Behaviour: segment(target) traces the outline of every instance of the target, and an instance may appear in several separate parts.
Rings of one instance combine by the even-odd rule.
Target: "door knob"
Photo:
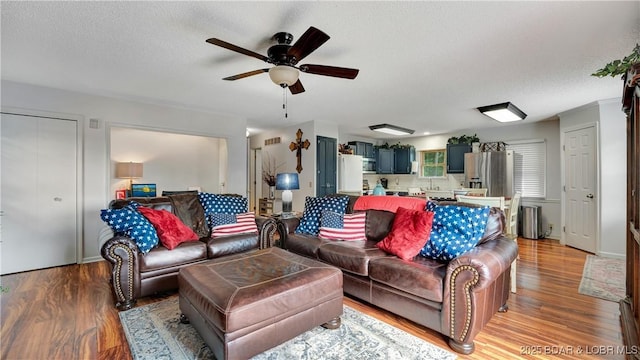
[[[594,197],[593,194],[590,194],[586,195],[587,198],[592,199]]]

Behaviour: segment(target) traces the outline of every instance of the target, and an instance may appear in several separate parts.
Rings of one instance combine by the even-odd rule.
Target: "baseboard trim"
[[[89,263],[96,262],[104,260],[101,256],[92,256],[94,257],[89,257],[83,258],[83,259],[81,263]]]

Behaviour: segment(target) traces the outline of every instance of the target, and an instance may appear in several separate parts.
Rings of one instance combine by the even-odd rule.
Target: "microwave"
[[[376,161],[375,159],[367,158],[363,158],[363,172],[371,173],[375,173],[376,169]]]

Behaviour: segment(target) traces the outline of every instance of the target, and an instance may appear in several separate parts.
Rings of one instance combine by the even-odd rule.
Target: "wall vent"
[[[281,142],[281,138],[280,137],[276,137],[274,138],[266,139],[265,142],[265,146],[270,145],[279,144]]]

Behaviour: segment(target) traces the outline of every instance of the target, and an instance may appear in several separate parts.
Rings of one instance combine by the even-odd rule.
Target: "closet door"
[[[77,262],[77,199],[77,125],[76,121],[8,114],[2,114],[0,119],[1,135],[1,154],[0,205],[1,209],[0,252],[0,273],[4,274],[69,264]]]

